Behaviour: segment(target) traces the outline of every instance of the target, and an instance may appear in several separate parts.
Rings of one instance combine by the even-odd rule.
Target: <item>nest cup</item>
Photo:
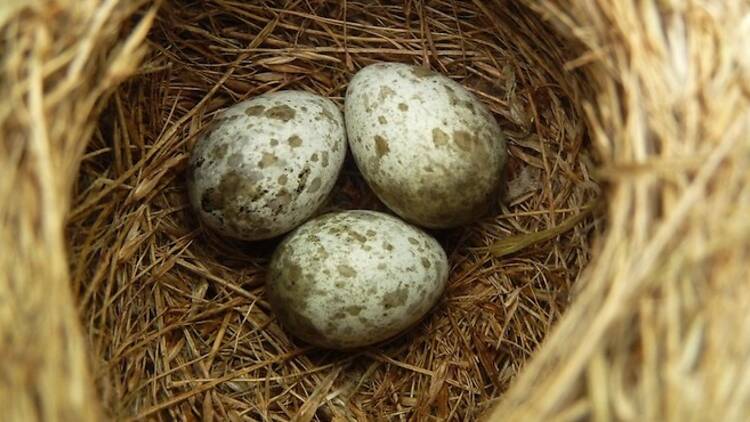
[[[707,280],[746,280],[747,227],[732,225],[730,215],[748,211],[746,174],[730,169],[746,167],[749,155],[730,155],[743,145],[741,115],[749,108],[738,77],[710,86],[731,105],[706,103],[700,91],[713,72],[684,92],[669,80],[684,74],[671,64],[670,44],[651,27],[626,27],[628,12],[667,32],[675,24],[653,18],[663,5],[617,2],[619,14],[604,5],[579,4],[564,12],[547,3],[437,1],[433,2],[270,1],[90,2],[83,8],[62,0],[54,11],[20,7],[5,24],[8,64],[25,63],[27,72],[5,72],[25,95],[7,94],[22,110],[0,114],[4,134],[27,134],[26,148],[4,142],[2,151],[22,179],[8,189],[25,205],[18,210],[0,207],[16,224],[3,229],[4,239],[23,243],[6,268],[28,268],[4,280],[10,289],[22,279],[36,295],[13,294],[15,310],[37,310],[43,318],[18,317],[24,330],[1,326],[18,357],[29,374],[9,379],[10,418],[112,419],[185,420],[475,420],[483,416],[498,420],[654,419],[719,414],[703,397],[663,404],[684,392],[679,382],[662,384],[666,368],[678,361],[687,366],[675,379],[715,379],[724,369],[704,373],[699,364],[727,356],[701,343],[708,326],[721,333],[748,327],[738,318],[727,324],[748,294],[720,295],[735,284]],[[264,292],[265,269],[279,239],[250,243],[223,238],[201,227],[188,202],[185,184],[188,156],[196,140],[222,108],[267,92],[294,88],[320,94],[342,106],[348,81],[359,68],[385,60],[427,67],[460,82],[488,107],[508,137],[508,156],[501,197],[494,211],[473,225],[433,232],[448,254],[452,272],[443,298],[419,325],[387,343],[345,353],[314,348],[286,333],[273,316]],[[728,74],[744,70],[727,54],[711,53],[732,44],[721,34],[747,11],[737,3],[701,20],[688,13],[699,6],[667,10],[683,22],[681,34],[711,32],[717,41],[700,51]],[[320,212],[344,209],[388,210],[376,199],[349,156],[333,193]],[[725,244],[703,242],[709,234],[732,233],[728,265],[712,261]],[[694,228],[708,220],[699,203],[722,215],[708,231]],[[746,407],[728,407],[723,420],[740,420]],[[41,133],[23,116],[46,115]],[[713,129],[697,117],[723,116]],[[41,29],[24,37],[23,20]],[[674,351],[681,345],[694,345],[690,357]],[[663,61],[655,63],[638,55],[642,50]],[[731,397],[719,394],[716,403],[735,403]],[[688,264],[702,271],[685,273]],[[694,391],[712,391],[708,383]]]
[[[565,307],[572,284],[588,258],[588,236],[592,229],[591,218],[512,254],[493,253],[493,243],[515,236],[556,228],[568,218],[584,213],[598,192],[586,169],[584,124],[574,100],[580,89],[574,75],[561,72],[564,65],[550,30],[526,9],[508,9],[499,15],[469,3],[371,5],[331,2],[285,9],[269,4],[206,3],[163,6],[148,37],[155,50],[144,66],[154,69],[120,87],[102,119],[102,137],[91,142],[89,154],[111,147],[111,151],[83,160],[83,174],[120,174],[151,153],[141,173],[130,180],[135,190],[102,198],[102,203],[126,202],[110,211],[119,228],[104,236],[96,225],[96,205],[78,212],[72,222],[73,235],[80,240],[98,233],[101,250],[76,248],[87,243],[73,241],[74,254],[97,256],[121,242],[129,253],[119,258],[123,278],[120,295],[107,291],[107,281],[93,293],[84,310],[91,317],[106,307],[113,312],[99,323],[111,328],[97,340],[103,360],[121,362],[102,379],[120,385],[122,393],[106,397],[117,415],[199,416],[210,408],[221,419],[233,411],[255,420],[275,415],[287,418],[312,405],[316,419],[365,416],[371,419],[402,417],[475,418],[503,391]],[[443,300],[422,324],[385,345],[343,354],[313,349],[282,331],[267,304],[263,286],[265,267],[277,240],[261,243],[232,242],[201,229],[185,199],[185,157],[218,110],[253,96],[280,89],[301,89],[329,97],[342,106],[348,81],[360,67],[385,60],[427,66],[459,81],[488,106],[511,139],[503,200],[497,212],[466,228],[435,232],[451,258],[451,278]],[[385,209],[366,185],[350,158],[333,195],[322,211],[337,209]],[[153,414],[148,410],[171,397],[255,364],[261,366]],[[110,335],[122,324],[133,324],[131,335],[153,339],[140,345]],[[81,178],[78,187],[83,202],[96,179]],[[184,367],[155,382],[149,381],[178,367]],[[85,277],[95,276],[97,264],[85,271]],[[518,42],[522,33],[536,37]],[[164,136],[165,127],[176,131]]]

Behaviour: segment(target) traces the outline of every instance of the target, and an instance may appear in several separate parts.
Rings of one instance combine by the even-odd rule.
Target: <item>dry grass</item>
[[[596,95],[584,102],[591,139],[604,163],[596,171],[609,185],[607,231],[581,282],[581,293],[565,313],[550,338],[506,394],[492,416],[512,420],[572,420],[584,417],[596,420],[741,421],[750,419],[750,366],[750,307],[750,170],[750,61],[746,52],[750,41],[750,2],[729,0],[722,2],[581,2],[564,11],[549,3],[538,5],[538,12],[554,18],[561,33],[575,35],[583,46],[580,59],[568,66],[582,66]]]
[[[383,420],[474,419],[499,401],[492,419],[745,420],[750,408],[746,363],[750,357],[748,268],[749,248],[750,66],[741,46],[750,43],[749,10],[744,2],[672,4],[582,1],[561,12],[550,1],[524,6],[488,1],[379,2],[323,1],[257,2],[220,0],[164,2],[155,16],[149,2],[57,0],[54,7],[26,8],[3,26],[0,120],[0,241],[18,247],[0,257],[0,307],[1,397],[11,397],[1,420],[96,420],[99,406],[112,418],[235,420]],[[249,243],[227,241],[200,229],[187,205],[183,183],[186,157],[197,134],[220,108],[269,90],[299,88],[326,95],[340,103],[349,78],[359,67],[382,60],[425,64],[462,82],[489,106],[511,138],[505,199],[497,214],[464,229],[437,234],[450,256],[453,273],[444,299],[420,326],[388,344],[348,354],[314,349],[288,337],[277,325],[263,297],[263,274],[275,242]],[[382,208],[349,162],[328,208]],[[600,194],[591,172],[605,182],[606,231],[593,200]],[[144,44],[152,51],[131,80],[111,91],[139,65]],[[89,371],[98,385],[99,399],[93,400]]]
[[[3,2],[0,8],[0,70],[0,254],[0,402],[0,420],[96,420],[99,412],[87,366],[88,354],[71,288],[64,230],[65,219],[82,154],[95,126],[95,119],[115,86],[135,71],[139,58],[145,51],[142,44],[148,25],[133,29],[129,20],[138,4],[128,6],[114,2],[76,0],[49,5],[29,2],[21,9],[21,2]]]
[[[535,66],[518,46],[500,43],[492,19],[474,6],[447,2],[410,10],[401,5],[366,7],[359,3],[299,4],[289,10],[245,2],[216,1],[164,5],[148,40],[156,53],[144,67],[145,73],[118,91],[84,158],[70,228],[75,285],[95,351],[101,362],[96,372],[109,407],[115,416],[215,415],[220,421],[233,415],[254,419],[289,419],[298,415],[355,418],[475,417],[510,381],[566,305],[569,288],[588,259],[587,235],[592,225],[586,222],[552,241],[538,242],[507,258],[493,258],[485,247],[510,234],[536,232],[559,224],[594,198],[595,187],[579,157],[583,142],[583,122],[569,98],[576,81]],[[490,106],[512,137],[509,198],[501,214],[466,229],[438,234],[452,259],[452,278],[445,298],[424,324],[391,344],[351,354],[306,349],[281,331],[268,308],[263,291],[264,268],[275,242],[259,244],[230,242],[200,230],[186,203],[182,169],[195,136],[219,108],[273,89],[306,89],[342,102],[347,83],[356,69],[378,60],[425,63],[464,82]],[[350,162],[328,207],[383,209]],[[542,35],[545,30],[532,20],[511,31]],[[544,54],[549,62],[559,59],[554,50]]]

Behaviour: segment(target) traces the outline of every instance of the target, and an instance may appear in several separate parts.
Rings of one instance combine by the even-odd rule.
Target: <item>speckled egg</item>
[[[305,223],[292,233],[280,244],[271,261],[266,285],[269,300],[282,325],[299,338],[319,346],[338,349],[354,348],[373,344],[393,337],[419,322],[439,299],[448,278],[448,265],[445,252],[436,240],[419,229],[396,218],[382,213],[370,211],[344,211],[323,215]]]
[[[280,235],[294,228],[312,216],[325,200],[334,185],[346,155],[346,140],[343,117],[335,104],[328,99],[303,91],[282,91],[263,95],[235,105],[223,111],[197,142],[191,154],[188,178],[188,191],[192,205],[206,225],[225,235],[247,240],[260,240]]]
[[[433,228],[449,228],[472,222],[487,212],[497,197],[506,156],[505,139],[496,121],[486,107],[457,82],[424,68],[395,63],[380,63],[365,67],[354,76],[348,87],[345,103],[345,116],[350,147],[360,171],[380,199],[392,210],[405,219],[422,226]]]

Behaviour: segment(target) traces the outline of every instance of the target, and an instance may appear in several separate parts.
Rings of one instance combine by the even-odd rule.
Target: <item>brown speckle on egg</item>
[[[323,108],[321,112],[320,112],[322,117],[332,123],[337,124],[337,120],[333,115],[327,108]]]
[[[406,302],[408,298],[408,294],[409,290],[405,287],[400,287],[392,291],[385,293],[382,298],[382,304],[385,309],[389,309],[394,307],[403,306]]]
[[[368,239],[364,236],[354,230],[348,230],[347,233],[351,236],[354,241],[362,243],[366,242]]]
[[[395,93],[393,90],[386,86],[381,86],[378,97],[380,101],[382,101],[394,95]]]
[[[269,153],[264,152],[261,159],[257,164],[259,168],[263,169],[267,167],[271,166],[278,162],[278,158],[276,155]]]
[[[377,155],[379,157],[381,157],[387,154],[390,150],[388,140],[383,137],[377,134],[374,138],[376,147]]]
[[[412,67],[411,71],[413,75],[419,78],[424,78],[428,77],[435,76],[435,72],[431,71],[431,70],[424,67],[419,66],[415,66],[413,67]]]
[[[280,120],[284,122],[287,122],[295,117],[296,113],[294,109],[287,105],[283,104],[284,105],[279,105],[269,108],[264,114],[267,118]]]
[[[453,131],[453,139],[457,146],[462,150],[467,151],[471,151],[474,144],[473,138],[471,134],[465,131],[461,130]]]
[[[433,128],[432,133],[432,138],[433,142],[436,147],[441,147],[447,145],[450,139],[448,135],[443,131],[439,128]]]
[[[321,186],[321,181],[320,177],[315,177],[317,178],[313,179],[307,189],[311,192],[315,192],[319,190]]]
[[[228,145],[226,143],[222,143],[214,147],[211,152],[210,157],[215,160],[219,160],[223,159],[226,155],[228,149]]]
[[[355,270],[351,267],[347,265],[339,265],[337,268],[339,274],[345,277],[353,277],[357,274]]]
[[[290,136],[287,141],[289,145],[293,148],[296,148],[301,146],[303,142],[301,138],[296,134],[291,136]]]
[[[346,313],[353,316],[358,316],[364,308],[363,306],[355,305],[351,305],[343,308]]]
[[[252,106],[248,107],[245,111],[246,116],[258,116],[262,114],[265,110],[265,107],[261,105],[255,105],[257,106]]]

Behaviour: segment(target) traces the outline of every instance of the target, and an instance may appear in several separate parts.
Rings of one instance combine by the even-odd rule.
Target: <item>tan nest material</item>
[[[0,245],[0,421],[132,419],[179,420],[474,420],[484,415],[493,420],[747,420],[750,410],[750,180],[750,5],[740,0],[574,2],[564,10],[552,2],[451,1],[419,2],[288,1],[12,0],[0,6]],[[428,66],[461,82],[492,110],[509,137],[510,157],[500,210],[470,227],[436,233],[448,253],[453,271],[443,300],[421,325],[386,344],[348,353],[317,350],[286,335],[270,312],[263,289],[264,270],[276,241],[256,243],[229,241],[200,228],[187,203],[183,176],[190,147],[218,109],[273,89],[305,89],[341,102],[349,79],[358,68],[377,61],[398,61]],[[384,209],[349,162],[326,209]]]

